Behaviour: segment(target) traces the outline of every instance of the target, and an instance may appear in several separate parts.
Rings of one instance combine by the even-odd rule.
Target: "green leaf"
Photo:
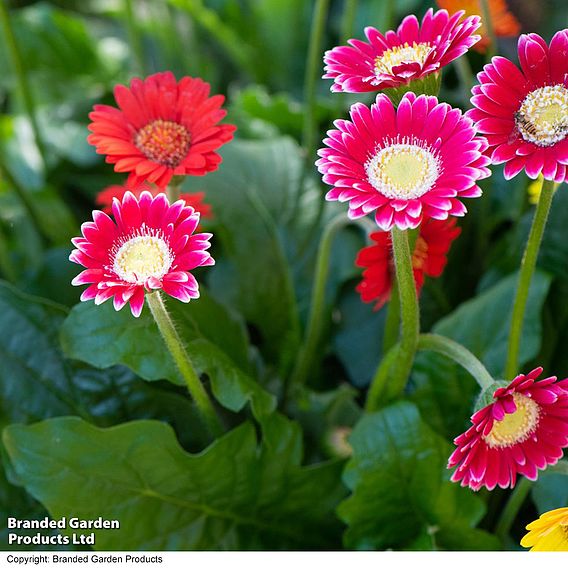
[[[553,467],[550,472],[543,472],[533,486],[531,494],[539,514],[555,509],[563,507],[568,507],[568,481],[567,477],[568,473],[555,473]],[[563,463],[568,467],[568,462]]]
[[[301,439],[298,430],[282,417],[269,423],[267,436],[271,446],[258,446],[254,427],[246,422],[221,438],[200,454],[187,454],[179,445],[171,429],[160,422],[138,421],[107,429],[98,429],[77,418],[52,419],[30,426],[10,426],[4,431],[3,440],[15,470],[29,492],[46,506],[53,518],[64,516],[99,517],[120,520],[120,530],[96,531],[96,550],[254,550],[330,548],[336,545],[340,528],[332,510],[344,493],[339,482],[339,462],[307,467],[300,467]]]
[[[500,377],[506,356],[513,299],[515,295],[518,278],[518,274],[512,274],[478,296],[464,303],[448,316],[439,321],[433,328],[434,332],[448,337],[465,346],[482,360],[491,374],[496,378]],[[540,348],[542,330],[541,313],[551,282],[551,276],[541,271],[536,271],[531,284],[523,326],[519,364],[523,365],[536,356]]]
[[[57,339],[59,327],[65,316],[65,310],[55,304],[27,296],[5,283],[0,283],[0,328],[7,332],[0,334],[0,358],[3,362],[0,366],[0,424],[13,422],[28,421],[64,414],[74,414],[79,411],[73,393],[73,386],[70,374],[59,348]]]
[[[261,335],[261,349],[270,360],[275,360],[285,367],[296,352],[299,342],[299,323],[290,267],[286,258],[281,228],[293,209],[293,198],[300,182],[301,160],[299,147],[289,138],[259,141],[235,141],[223,148],[223,167],[200,180],[200,187],[206,191],[220,225],[219,236],[230,265],[221,265],[222,273],[217,269],[212,270],[211,288],[213,294],[223,299],[227,305],[235,306],[244,316],[246,320],[257,327]]]
[[[446,463],[451,451],[450,445],[423,422],[415,406],[405,402],[386,408],[380,412],[367,415],[360,420],[350,438],[354,456],[345,469],[344,480],[353,493],[338,509],[339,515],[349,526],[344,539],[347,547],[359,549],[411,548],[415,540],[425,531],[435,533],[437,542],[449,541],[452,531],[458,530],[468,537],[466,549],[483,548],[491,541],[494,549],[497,545],[496,539],[484,536],[478,543],[471,531],[484,514],[484,506],[481,500],[470,492],[449,481]]]
[[[187,305],[174,300],[166,303],[190,357],[198,373],[207,373],[212,383],[212,391],[221,404],[234,411],[240,411],[249,400],[257,417],[272,411],[275,405],[274,398],[262,389],[259,384],[246,373],[249,369],[245,331],[238,319],[211,298],[202,298]],[[126,365],[144,379],[151,381],[166,379],[180,386],[183,382],[168,351],[165,346],[149,310],[145,307],[139,318],[134,318],[127,307],[117,313],[110,302],[97,306],[91,302],[76,305],[62,326],[61,341],[63,349],[67,356],[90,364],[98,368],[106,368],[116,364]],[[204,306],[197,306],[203,300]]]
[[[0,282],[0,327],[11,332],[2,334],[0,341],[0,425],[16,422],[31,422],[55,416],[75,414],[89,415],[100,424],[109,425],[136,418],[156,418],[170,422],[182,435],[182,441],[189,447],[202,448],[205,438],[200,430],[190,425],[201,424],[196,410],[184,391],[177,392],[167,383],[167,388],[158,383],[147,384],[125,368],[111,367],[103,371],[68,361],[64,357],[58,342],[59,331],[66,314],[66,309],[47,301],[23,294],[7,284]]]

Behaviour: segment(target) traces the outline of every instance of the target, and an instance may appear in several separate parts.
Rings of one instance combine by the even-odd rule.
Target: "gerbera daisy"
[[[564,447],[568,446],[568,380],[558,382],[555,376],[536,381],[543,368],[537,368],[526,375],[519,375],[507,386],[496,390],[493,394],[494,401],[476,412],[471,419],[473,426],[455,439],[456,449],[449,459],[448,467],[457,467],[451,479],[475,490],[484,486],[491,490],[497,485],[503,488],[514,487],[518,473],[534,481],[537,477],[538,471],[556,463],[562,456]]]
[[[460,199],[464,197],[478,197],[482,192],[475,182],[490,175],[487,165],[489,160],[483,153],[486,148],[485,140],[476,136],[472,121],[445,103],[438,103],[436,97],[406,93],[396,110],[387,95],[379,94],[371,108],[361,103],[354,104],[350,111],[351,120],[338,120],[334,123],[337,129],[328,131],[328,137],[323,142],[329,147],[318,150],[320,158],[316,163],[325,183],[334,186],[326,195],[327,200],[349,201],[349,216],[354,219],[375,211],[375,219],[381,229],[390,230],[394,225],[401,229],[416,228],[425,218],[446,219],[449,215],[463,216],[467,210]]]
[[[459,22],[465,12],[461,11],[449,17],[447,10],[440,10],[435,13],[429,8],[420,25],[415,15],[406,16],[396,31],[389,31],[384,35],[371,26],[364,29],[368,42],[352,39],[348,41],[351,46],[338,46],[325,53],[324,59],[326,72],[322,77],[335,80],[330,90],[336,92],[359,92],[374,91],[401,86],[435,73],[439,72],[441,68],[462,55],[481,38],[473,34],[480,24],[480,16],[470,16]]]
[[[222,158],[214,151],[232,139],[235,126],[217,123],[227,114],[221,107],[225,98],[221,95],[209,96],[210,86],[199,78],[184,77],[178,83],[171,71],[152,75],[143,80],[136,78],[131,81],[130,88],[122,85],[115,86],[114,95],[119,108],[97,104],[89,116],[92,121],[88,128],[92,131],[87,140],[96,147],[97,153],[106,154],[106,162],[115,164],[115,172],[130,172],[128,185],[136,186],[145,181],[153,182],[160,187],[165,187],[174,175],[203,175],[218,168]]]
[[[170,205],[164,193],[153,197],[150,192],[143,192],[138,200],[131,192],[127,192],[121,201],[115,198],[111,207],[115,221],[101,211],[93,211],[93,221],[82,224],[82,236],[71,239],[76,248],[70,255],[70,260],[87,268],[72,281],[73,285],[90,284],[81,297],[82,301],[93,300],[97,305],[112,297],[115,309],[119,310],[128,302],[134,316],[139,317],[144,303],[145,293],[158,289],[184,302],[199,297],[198,284],[195,278],[189,271],[200,266],[213,265],[214,261],[208,251],[211,233],[194,233],[199,221],[199,215],[181,199]]]
[[[395,275],[391,238],[389,232],[374,232],[370,236],[375,243],[361,250],[356,259],[356,265],[365,268],[362,280],[356,288],[364,302],[376,302],[374,309],[378,310],[390,299],[393,280]],[[420,231],[416,240],[412,256],[412,263],[417,292],[420,293],[425,276],[434,277],[440,277],[447,262],[447,255],[453,241],[459,236],[461,229],[457,227],[455,218],[441,221],[429,219],[420,226]]]
[[[496,37],[514,37],[520,34],[521,26],[519,22],[509,10],[505,0],[488,0],[489,15],[494,32]],[[436,0],[439,7],[447,10],[451,14],[461,10],[467,15],[481,14],[480,0]],[[475,50],[484,53],[490,43],[490,39],[487,34],[486,28],[481,20],[481,25],[477,31],[481,36],[481,40],[471,47]]]
[[[142,184],[135,188],[119,185],[111,185],[98,193],[96,199],[96,203],[101,206],[103,212],[111,214],[114,197],[121,201],[127,191],[132,192],[135,197],[139,198],[143,191],[149,191],[153,197],[161,193],[165,193],[165,189],[159,188],[153,185]],[[186,205],[193,208],[195,212],[199,213],[201,218],[207,219],[212,218],[212,206],[204,202],[205,192],[195,192],[193,193],[184,193],[180,194],[180,199],[184,201]]]
[[[518,49],[521,71],[510,61],[502,57],[494,57],[491,64],[486,65],[478,77],[480,84],[473,88],[472,104],[476,107],[467,113],[477,124],[478,130],[486,135],[493,164],[505,163],[504,174],[508,180],[524,169],[529,177],[536,179],[541,172],[545,179],[562,183],[567,177],[568,151],[568,67],[568,29],[554,34],[549,47],[543,39],[536,34],[523,35],[519,38]]]
[[[564,507],[547,512],[543,514],[536,520],[527,525],[528,534],[524,536],[520,543],[524,547],[529,548],[533,551],[568,551],[568,507]]]

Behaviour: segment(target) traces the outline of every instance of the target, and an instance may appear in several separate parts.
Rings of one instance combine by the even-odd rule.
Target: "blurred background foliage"
[[[185,180],[184,191],[204,191],[216,217],[204,225],[216,235],[213,252],[218,264],[201,277],[210,293],[209,308],[191,315],[197,335],[187,334],[188,342],[203,338],[229,351],[231,365],[213,367],[216,353],[202,363],[214,386],[230,379],[240,387],[218,395],[224,406],[239,411],[247,401],[256,400],[258,415],[262,397],[239,373],[245,373],[277,397],[299,351],[308,313],[316,251],[325,222],[345,208],[331,203],[321,212],[323,188],[313,165],[316,147],[334,119],[345,116],[353,101],[374,97],[329,93],[330,81],[321,80],[323,51],[351,37],[361,37],[365,25],[391,30],[408,13],[423,14],[433,3],[425,0],[332,0],[329,4],[315,81],[317,139],[311,142],[306,127],[306,63],[315,2],[300,0],[79,0],[28,2],[2,0],[3,24],[0,33],[0,270],[5,283],[0,287],[1,323],[0,426],[87,411],[102,426],[137,418],[157,418],[173,425],[184,448],[201,449],[199,433],[183,424],[194,411],[181,390],[134,358],[126,359],[118,347],[113,354],[86,352],[72,340],[86,322],[97,323],[97,317],[124,318],[107,309],[74,308],[81,292],[69,284],[79,268],[68,262],[70,239],[90,216],[97,193],[107,186],[125,181],[86,142],[89,111],[95,103],[113,104],[112,87],[161,70],[204,78],[214,92],[227,95],[228,122],[238,125],[237,139],[220,152],[225,159],[218,173]],[[506,184],[498,167],[483,184],[484,198],[467,203],[470,213],[460,223],[462,234],[453,247],[444,276],[426,284],[421,299],[423,330],[434,330],[464,343],[497,375],[503,362],[514,281],[533,212],[523,175]],[[337,427],[353,426],[361,414],[359,404],[381,355],[385,313],[362,303],[354,288],[361,274],[353,259],[366,242],[365,229],[348,226],[333,243],[325,310],[325,330],[307,386],[291,403],[290,415],[302,424],[306,461],[313,464],[329,456],[328,435]],[[564,236],[568,193],[560,187],[547,229],[529,304],[521,363],[542,365],[549,374],[568,375],[568,301],[568,239]],[[420,355],[409,386],[409,402],[395,415],[385,415],[380,424],[360,423],[355,445],[364,428],[386,429],[390,420],[404,420],[427,440],[451,439],[464,429],[477,390],[473,379],[436,355]],[[364,492],[341,505],[340,516],[352,525],[345,542],[347,547],[459,547],[447,531],[437,545],[424,526],[416,526],[411,541],[399,542],[395,533],[370,541],[353,518],[354,502],[366,500]],[[509,5],[525,32],[538,31],[548,40],[554,31],[568,26],[566,1],[510,0]],[[38,516],[45,514],[40,505],[15,486],[17,479],[6,462],[6,478],[0,478],[0,509]],[[465,109],[470,102],[456,67],[445,69],[441,99]],[[486,513],[467,503],[470,522],[490,529],[504,499],[500,490],[483,497]],[[528,520],[549,498],[557,478],[543,476],[523,514]],[[464,536],[465,547],[495,547],[488,535]],[[224,337],[207,327],[211,317],[233,322]],[[499,41],[499,52],[516,60],[516,37]],[[484,55],[472,51],[466,56],[475,73],[485,64]],[[323,547],[340,548],[336,526]],[[451,514],[434,514],[437,524],[451,524]],[[410,504],[409,516],[423,506]],[[375,451],[386,451],[378,437]],[[46,396],[55,389],[67,395]],[[119,341],[107,333],[105,341]],[[515,530],[522,534],[522,518]]]

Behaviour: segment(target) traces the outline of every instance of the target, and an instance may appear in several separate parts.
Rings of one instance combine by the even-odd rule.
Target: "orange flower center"
[[[499,421],[495,420],[492,428],[488,435],[484,438],[487,444],[492,448],[508,447],[524,441],[535,431],[539,421],[540,407],[535,401],[528,397],[514,392],[513,397],[516,406],[516,410],[512,413],[505,415],[503,419]]]
[[[178,166],[187,155],[191,142],[191,136],[187,129],[182,125],[175,122],[158,119],[148,124],[138,131],[135,137],[134,143],[139,150],[143,152],[146,157],[159,164],[174,168]]]

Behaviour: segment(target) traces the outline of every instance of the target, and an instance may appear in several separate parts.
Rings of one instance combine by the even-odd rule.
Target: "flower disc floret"
[[[366,42],[355,39],[348,40],[349,45],[336,47],[326,52],[324,59],[326,72],[323,77],[335,80],[330,90],[336,92],[360,92],[373,91],[402,86],[439,72],[441,68],[462,55],[479,40],[480,36],[474,34],[480,23],[480,16],[469,16],[462,20],[463,10],[449,17],[447,10],[434,11],[429,9],[420,23],[414,15],[406,16],[396,31],[388,31],[384,35],[375,28],[371,27],[365,28]]]
[[[521,35],[518,44],[520,68],[504,57],[495,57],[478,75],[479,85],[473,86],[471,103],[475,106],[466,114],[476,122],[478,130],[488,139],[491,161],[496,164],[504,163],[504,177],[509,180],[523,170],[534,180],[541,174],[546,179],[561,183],[568,178],[568,72],[568,30],[562,30],[554,35],[549,45],[537,34]]]
[[[445,103],[438,103],[436,97],[406,93],[396,110],[386,95],[380,93],[370,108],[360,103],[353,105],[350,111],[351,120],[337,120],[324,142],[328,147],[319,150],[320,159],[316,163],[325,183],[334,186],[326,195],[327,200],[349,201],[349,217],[358,218],[373,212],[379,228],[386,231],[395,226],[401,229],[416,228],[425,218],[444,220],[451,216],[463,216],[467,211],[460,198],[481,196],[477,181],[491,174],[486,167],[490,160],[483,154],[487,145],[483,138],[477,137],[472,121]]]
[[[73,285],[89,284],[81,297],[83,301],[94,300],[97,305],[111,298],[117,311],[128,302],[134,316],[139,317],[144,303],[145,293],[158,289],[184,302],[199,297],[198,283],[190,271],[200,266],[215,264],[209,252],[211,233],[194,233],[199,221],[199,215],[181,199],[170,205],[164,193],[153,196],[149,191],[143,191],[138,200],[131,192],[125,192],[122,202],[115,198],[112,207],[114,220],[102,211],[93,211],[93,221],[82,224],[82,237],[71,239],[76,248],[70,255],[70,260],[87,268],[72,281]]]
[[[431,189],[440,173],[439,162],[434,152],[412,143],[396,143],[380,149],[367,163],[365,167],[369,183],[383,195],[395,199],[410,199],[422,196]]]
[[[498,485],[503,488],[514,487],[518,474],[533,480],[537,479],[538,471],[556,463],[563,456],[563,448],[568,447],[568,379],[558,382],[556,376],[538,380],[543,368],[538,368],[525,375],[519,375],[506,387],[496,389],[493,395],[494,402],[480,409],[471,417],[472,427],[455,439],[456,449],[449,459],[448,467],[456,467],[451,479],[475,490],[485,487],[491,491]]]
[[[116,172],[129,172],[128,185],[135,187],[146,181],[164,188],[174,175],[203,175],[216,169],[222,159],[215,151],[232,139],[235,126],[219,123],[227,113],[221,107],[225,99],[222,95],[209,96],[210,86],[199,78],[185,77],[178,82],[170,71],[152,75],[144,79],[134,78],[128,87],[121,85],[115,86],[114,93],[118,108],[105,105],[96,105],[89,116],[92,121],[89,125],[90,134],[87,140],[96,147],[97,153],[106,154],[106,161],[115,165]]]

